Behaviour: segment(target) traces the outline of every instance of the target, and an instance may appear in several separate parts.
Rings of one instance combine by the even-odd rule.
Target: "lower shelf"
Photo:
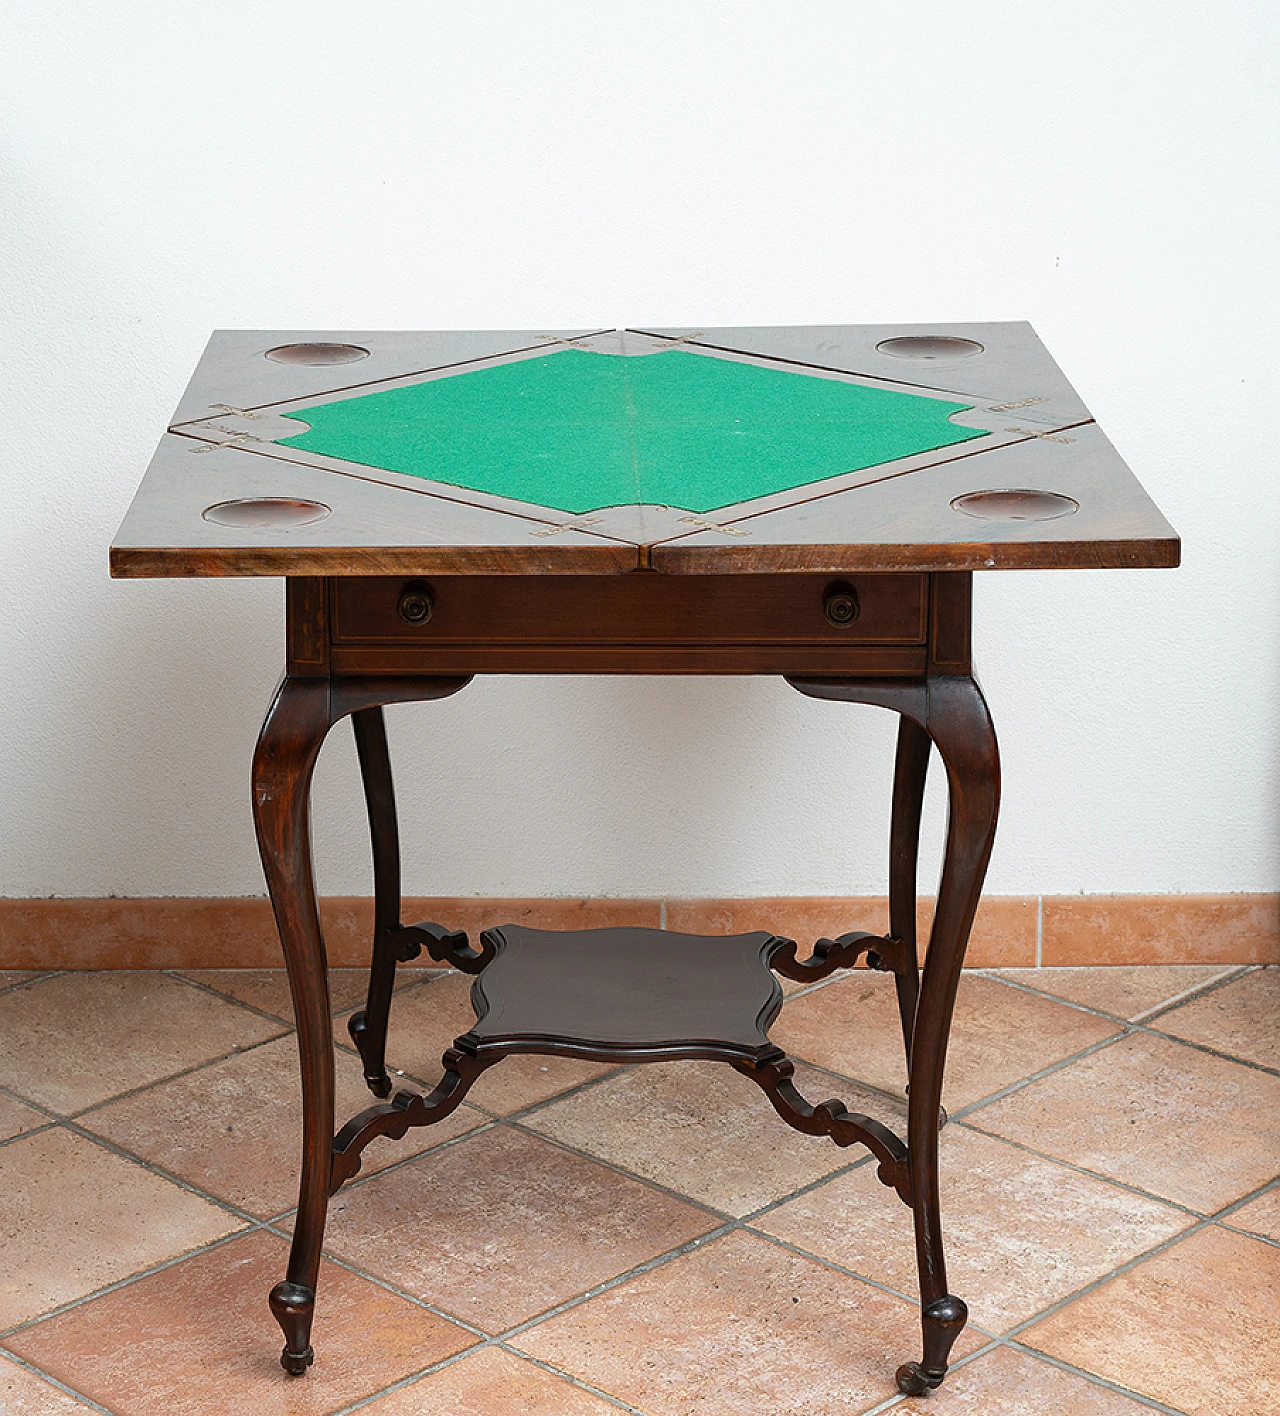
[[[454,1110],[478,1076],[505,1057],[523,1053],[562,1055],[621,1064],[696,1059],[722,1061],[759,1084],[782,1119],[801,1132],[829,1137],[839,1146],[866,1145],[879,1161],[878,1178],[912,1204],[907,1145],[885,1125],[832,1099],[813,1105],[793,1085],[794,1064],[767,1036],[784,1000],[777,973],[809,982],[855,963],[864,953],[876,968],[902,967],[903,952],[894,940],[860,932],[818,942],[809,958],[797,960],[795,943],[764,931],[727,936],[704,936],[637,927],[555,932],[510,925],[484,931],[477,951],[462,934],[432,923],[406,927],[396,935],[401,957],[412,957],[419,948],[476,976],[471,995],[477,1022],[443,1055],[444,1077],[428,1096],[403,1092],[351,1119],[335,1137],[332,1191],[359,1172],[361,1151],[376,1136],[402,1137],[410,1127],[434,1124]],[[386,1023],[375,1033],[358,1014],[352,1030],[362,1050],[383,1045]]]

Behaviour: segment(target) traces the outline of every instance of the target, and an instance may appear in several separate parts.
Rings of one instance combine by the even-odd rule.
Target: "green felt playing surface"
[[[389,390],[358,395],[285,414],[309,425],[308,430],[278,442],[353,463],[506,497],[573,514],[637,502],[672,506],[701,513],[986,435],[946,421],[970,405],[676,350],[631,357],[570,348]]]

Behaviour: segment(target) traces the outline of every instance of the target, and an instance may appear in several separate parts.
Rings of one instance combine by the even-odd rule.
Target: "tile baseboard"
[[[975,967],[1167,964],[1280,964],[1280,894],[1229,894],[1225,895],[987,896],[981,901],[966,962]],[[260,968],[280,966],[281,957],[269,903],[265,898],[112,898],[0,899],[0,969]],[[472,932],[503,921],[559,929],[641,924],[703,934],[765,928],[808,944],[817,938],[859,928],[882,932],[888,919],[884,897],[777,897],[742,899],[408,898],[404,901],[404,920],[435,919]],[[360,897],[329,897],[320,903],[330,961],[333,966],[362,966],[368,961],[373,901]],[[920,936],[925,939],[933,901],[924,898],[920,908]]]

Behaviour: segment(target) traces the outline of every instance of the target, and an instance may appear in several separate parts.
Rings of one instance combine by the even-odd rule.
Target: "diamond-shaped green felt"
[[[969,405],[670,349],[637,357],[569,349],[286,413],[309,424],[309,430],[279,442],[345,461],[497,495],[573,514],[637,502],[673,506],[702,513],[985,435],[946,421]]]

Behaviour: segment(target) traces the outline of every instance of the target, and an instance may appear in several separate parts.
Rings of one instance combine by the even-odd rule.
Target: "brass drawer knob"
[[[401,618],[409,624],[422,625],[430,620],[434,607],[433,597],[429,589],[424,587],[406,589],[400,596],[397,605],[397,612]]]
[[[847,627],[856,621],[861,611],[854,586],[844,583],[838,583],[828,588],[825,594],[823,603],[825,616],[829,623],[839,628]]]

